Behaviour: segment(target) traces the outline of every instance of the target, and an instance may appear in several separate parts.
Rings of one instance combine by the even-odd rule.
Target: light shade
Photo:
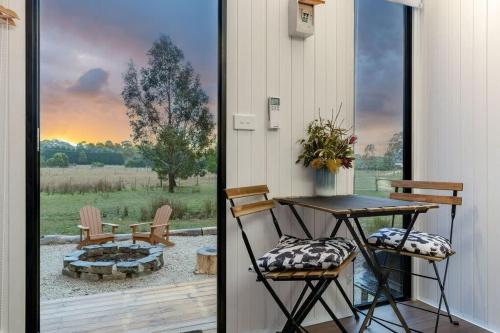
[[[385,0],[391,2],[405,5],[416,8],[422,8],[423,6],[423,0]]]

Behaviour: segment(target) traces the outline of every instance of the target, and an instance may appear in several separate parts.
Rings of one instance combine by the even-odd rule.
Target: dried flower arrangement
[[[352,168],[352,163],[355,159],[353,145],[357,142],[357,137],[350,133],[351,129],[342,128],[343,121],[337,124],[342,106],[341,105],[334,119],[332,109],[332,119],[325,119],[320,116],[309,124],[307,128],[307,137],[297,141],[302,146],[302,150],[296,162],[297,163],[303,162],[304,167],[311,167],[315,169],[326,169],[335,174],[341,168],[347,169]]]

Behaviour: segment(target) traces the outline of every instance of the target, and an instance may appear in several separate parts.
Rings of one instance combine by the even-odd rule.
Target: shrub
[[[129,211],[128,206],[124,206],[122,210],[121,217],[123,219],[129,216]]]
[[[216,203],[214,200],[210,199],[206,199],[203,203],[202,210],[200,213],[200,217],[203,218],[208,218],[215,217],[217,209]]]
[[[47,160],[46,159],[45,165],[49,167],[52,167],[65,168],[69,167],[69,160],[67,155],[63,153],[57,153],[52,156],[52,157]]]
[[[170,219],[174,220],[175,219],[180,219],[184,218],[187,214],[187,205],[182,201],[178,200],[174,200],[163,197],[159,197],[151,200],[149,207],[141,207],[140,217],[141,221],[152,221],[154,218],[157,210],[161,207],[165,205],[169,205],[172,209],[172,213],[171,214]]]

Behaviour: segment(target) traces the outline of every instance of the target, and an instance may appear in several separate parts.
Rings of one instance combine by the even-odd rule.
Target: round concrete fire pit
[[[69,277],[90,281],[109,280],[116,280],[141,276],[149,274],[162,268],[164,264],[163,257],[163,246],[135,245],[127,245],[106,244],[87,246],[73,252],[64,257],[62,274]]]

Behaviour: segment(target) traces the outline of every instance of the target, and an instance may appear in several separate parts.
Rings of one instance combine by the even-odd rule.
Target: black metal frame
[[[366,331],[372,320],[376,322],[391,331],[394,332],[391,328],[382,323],[385,322],[402,327],[407,332],[411,331],[404,318],[397,307],[396,301],[392,296],[387,281],[389,277],[389,272],[385,272],[383,267],[379,262],[374,250],[366,245],[368,242],[366,236],[359,220],[360,217],[388,216],[388,213],[363,213],[339,216],[332,214],[337,221],[329,237],[335,237],[343,222],[356,243],[366,262],[377,280],[378,284],[377,290],[374,297],[374,301],[369,306],[367,315],[360,308],[350,307],[355,312],[364,315],[365,317],[359,332]],[[379,296],[383,293],[387,299],[384,303],[389,303],[401,324],[393,323],[380,318],[374,317],[374,311],[377,305],[383,303],[378,301]],[[393,213],[389,215],[401,215],[410,217],[410,227],[405,234],[399,247],[403,246],[410,233],[411,229],[415,223],[420,213],[418,210],[414,212],[401,214]],[[291,209],[300,225],[306,234],[308,233],[307,228],[304,224],[302,218],[296,212],[294,205],[290,204],[285,204]],[[356,231],[353,225],[353,221],[357,229]],[[346,295],[343,296],[348,299]],[[356,319],[359,317],[355,315]]]
[[[412,128],[412,103],[413,61],[413,24],[412,15],[413,11],[412,7],[404,6],[404,67],[403,110],[403,179],[408,181],[412,179]],[[402,297],[397,298],[398,301],[406,301],[412,298],[412,284],[411,277],[404,275],[402,278]],[[411,259],[407,257],[401,257],[401,264],[404,270],[411,270]],[[407,227],[410,223],[410,217],[406,215],[403,218],[403,227]],[[357,306],[358,309],[364,309],[369,308],[370,303]],[[385,301],[381,301],[380,305],[389,304]],[[357,287],[353,283],[353,289]]]
[[[26,259],[25,332],[40,332],[40,292],[39,288],[40,276],[39,260],[40,256],[40,231],[39,226],[40,214],[39,136],[39,32],[39,20],[40,0],[26,0],[26,142]],[[218,50],[219,54],[218,69],[218,141],[217,208],[217,245],[218,249],[217,302],[217,332],[226,333],[226,284],[225,280],[226,272],[226,205],[223,191],[226,186],[226,46],[227,14],[227,0],[217,0],[219,5],[218,14]]]
[[[333,281],[337,287],[356,319],[360,318],[358,314],[338,280],[338,277],[306,277],[303,279],[281,279],[278,281],[293,281],[297,282],[304,281],[305,285],[291,311],[288,310],[259,268],[249,240],[245,231],[240,217],[235,217],[239,228],[247,251],[250,258],[253,270],[256,273],[258,282],[262,282],[280,309],[286,317],[287,321],[280,333],[310,332],[301,325],[306,317],[318,302],[320,302],[342,333],[347,333],[346,329],[322,297],[322,295]],[[312,239],[312,236],[293,206],[289,205],[292,210],[308,239]],[[282,232],[276,217],[272,209],[269,209],[277,233],[281,238]],[[235,207],[235,203],[233,199],[229,199],[231,207]],[[304,296],[309,288],[311,291],[304,301]],[[264,199],[268,200],[267,195],[263,194]],[[311,281],[317,281],[316,285]]]
[[[397,271],[403,273],[409,278],[413,276],[437,281],[440,291],[440,298],[437,312],[421,307],[404,303],[400,300],[395,303],[421,310],[427,312],[436,314],[436,320],[434,330],[435,333],[437,333],[440,317],[443,316],[448,317],[451,324],[458,326],[459,322],[453,319],[447,300],[445,290],[445,286],[448,272],[450,256],[443,260],[446,260],[444,275],[442,278],[438,271],[436,261],[434,260],[428,260],[429,264],[432,264],[435,276],[431,276],[414,273],[410,270],[402,270],[382,265],[383,269],[387,270],[389,275],[391,271]],[[451,218],[449,238],[450,243],[452,243],[453,235],[454,223],[456,215],[456,204],[451,204]],[[403,251],[403,247],[414,225],[414,219],[411,224],[408,226],[404,236],[401,241],[399,246],[394,250],[400,253]],[[373,320],[380,324],[380,321],[393,325],[401,327],[401,325],[372,315]],[[443,300],[446,308],[446,313],[441,313],[442,304]],[[370,247],[373,252],[377,250],[384,252],[383,248]],[[422,333],[424,332],[409,328],[411,332]],[[455,190],[453,192],[453,197],[457,197],[459,192]],[[397,332],[386,326],[383,326],[393,332]],[[405,257],[411,260],[411,257],[399,255]],[[398,187],[394,190],[398,192]],[[371,319],[368,324],[369,326]]]

